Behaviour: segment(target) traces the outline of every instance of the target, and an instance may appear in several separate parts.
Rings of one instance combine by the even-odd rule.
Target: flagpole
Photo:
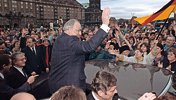
[[[159,33],[156,38],[155,40],[158,40],[159,36],[163,30],[166,25],[167,22],[169,18],[169,16],[165,21],[161,29],[160,29]]]
[[[168,21],[169,17],[172,12],[171,12],[168,17],[165,21],[164,24],[161,29],[157,37],[156,36],[156,40],[158,40],[159,36],[163,30],[165,25],[166,25],[167,21]],[[175,10],[176,6],[173,8],[173,12]]]

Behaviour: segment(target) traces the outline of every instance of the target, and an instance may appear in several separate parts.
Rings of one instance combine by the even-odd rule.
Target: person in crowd
[[[27,80],[27,82],[17,89],[15,89],[9,86],[6,82],[6,80],[4,76],[4,73],[7,73],[9,69],[11,66],[11,59],[9,55],[4,54],[0,54],[0,100],[10,100],[11,97],[16,93],[24,91],[28,91],[30,90],[30,86],[29,83],[32,83],[33,79],[31,79],[31,78]]]
[[[28,76],[33,75],[40,74],[41,73],[44,66],[44,61],[45,63],[44,58],[44,52],[42,51],[41,46],[37,46],[36,47],[34,38],[30,37],[27,37],[26,40],[26,44],[27,46],[23,49],[22,50],[23,53],[25,53],[25,57],[27,58],[26,60],[26,64],[25,68],[27,73],[27,75],[30,75]]]
[[[51,96],[50,100],[87,100],[86,96],[83,90],[78,87],[72,86],[64,86],[62,87]]]
[[[164,52],[163,45],[160,43],[158,43],[156,44],[157,48],[156,46],[158,53],[153,61],[152,65],[154,66],[158,66],[158,64],[163,63],[163,60],[167,58],[164,56]]]
[[[150,49],[148,44],[147,43],[143,43],[140,45],[140,49],[141,49],[143,54],[146,55],[149,53],[149,49]]]
[[[134,54],[136,55],[130,57],[120,54],[116,52],[112,51],[111,54],[115,54],[116,56],[116,60],[119,61],[117,60],[130,62],[134,63],[147,64],[151,65],[153,60],[154,60],[155,56],[159,53],[158,52],[156,48],[156,46],[154,46],[152,50],[151,50],[149,54],[144,54],[144,53],[140,48],[136,49]]]
[[[12,53],[19,52],[21,52],[20,43],[20,41],[15,41],[13,46],[12,49]]]
[[[119,48],[119,53],[126,56],[129,56],[130,52],[130,50],[129,46],[126,45]]]
[[[167,60],[163,60],[163,63],[160,63],[158,66],[158,67],[163,68],[165,68],[171,71],[176,74],[176,48],[171,47],[168,51],[167,56]]]
[[[51,63],[51,67],[49,75],[49,82],[50,92],[53,93],[59,89],[61,87],[67,85],[73,85],[77,86],[81,88],[85,91],[86,89],[86,77],[84,72],[85,64],[85,53],[88,53],[94,51],[102,42],[106,37],[109,30],[108,23],[109,25],[109,16],[110,10],[109,8],[105,8],[102,13],[102,21],[103,23],[99,30],[90,40],[86,41],[80,41],[81,31],[81,25],[78,20],[74,19],[71,19],[65,23],[64,28],[63,26],[64,33],[61,34],[56,40],[53,47],[52,54]]]
[[[98,71],[93,79],[92,84],[91,82],[92,91],[91,93],[87,95],[87,100],[126,100],[125,97],[121,97],[118,95],[117,84],[117,78],[112,74],[108,72],[104,71]],[[153,93],[151,92],[147,92],[142,95],[142,96],[137,99],[140,100],[154,100],[156,97],[157,96]]]
[[[129,42],[132,47],[133,50],[137,49],[136,48],[137,43],[136,42],[136,38],[134,36],[130,36],[129,38]]]
[[[43,44],[42,48],[44,53],[44,58],[45,64],[44,62],[45,66],[44,64],[45,68],[44,66],[45,69],[41,69],[47,72],[49,72],[50,66],[51,55],[52,49],[52,45],[50,45],[49,40],[45,38],[44,40],[43,38]]]
[[[154,49],[156,48],[152,49],[152,51],[147,55],[143,54],[142,50],[140,49],[136,49],[135,51],[135,55],[130,57],[127,57],[127,56],[112,52],[111,53],[111,54],[115,54],[116,56],[116,60],[119,61],[117,60],[124,61],[135,63],[146,64],[151,65],[152,63],[152,62],[157,54],[157,51]]]
[[[3,54],[11,54],[10,49],[6,47],[6,44],[4,40],[2,39],[0,39],[0,53]]]
[[[169,48],[173,47],[176,48],[176,45],[174,44],[175,42],[175,37],[171,36],[167,36],[166,41],[164,45],[164,50],[166,53],[169,49]]]
[[[150,40],[155,40],[156,34],[156,32],[151,32],[149,36]]]
[[[101,71],[97,72],[91,84],[92,90],[92,92],[87,96],[87,100],[113,100],[118,100],[118,97],[116,97],[116,99],[115,98],[113,99],[112,99],[117,92],[117,88],[116,84],[117,80],[115,76],[112,74],[104,71]]]
[[[7,83],[9,86],[15,89],[21,88],[26,89],[26,91],[32,90],[31,89],[30,85],[35,81],[35,78],[39,75],[30,76],[29,77],[23,67],[25,67],[26,58],[24,53],[20,52],[15,52],[17,53],[12,54],[11,59],[12,57],[12,66],[6,74],[4,75]]]
[[[16,90],[7,85],[4,77],[4,72],[6,72],[11,66],[11,60],[9,55],[1,54],[0,55],[0,99],[3,100],[9,100],[13,94],[17,93],[19,90]]]
[[[147,43],[145,44],[149,45],[150,41],[149,37],[144,37],[143,39],[143,43]]]
[[[23,49],[26,47],[26,37],[28,33],[28,29],[26,28],[22,28],[21,27],[20,32],[18,36],[19,41],[20,39],[20,48]]]
[[[36,98],[31,94],[24,92],[20,92],[16,94],[9,100],[25,100],[23,99],[28,100],[36,100]]]

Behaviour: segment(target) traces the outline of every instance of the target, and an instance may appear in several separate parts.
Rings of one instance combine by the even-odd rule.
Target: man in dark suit
[[[30,85],[28,83],[32,82],[30,80],[27,84],[27,82],[17,89],[15,89],[11,87],[7,84],[6,85],[6,80],[4,76],[4,73],[8,71],[11,65],[11,61],[10,56],[2,54],[0,54],[0,100],[10,100],[10,99],[15,93],[23,91],[29,91],[30,89]]]
[[[43,58],[44,52],[42,50],[41,46],[36,46],[35,44],[35,40],[31,37],[27,37],[26,40],[26,45],[27,45],[23,50],[22,48],[22,52],[24,52],[27,59],[26,60],[26,66],[24,68],[29,76],[32,75],[40,74],[44,66],[44,56]]]
[[[105,39],[110,28],[108,27],[109,21],[109,16],[110,10],[109,8],[105,8],[102,13],[102,21],[103,23],[101,27],[91,39],[87,41],[80,41],[81,31],[81,26],[78,20],[72,19],[66,22],[63,28],[64,32],[59,36],[58,37],[55,42],[53,47],[51,59],[51,68],[49,76],[49,80],[50,92],[53,93],[59,89],[61,87],[67,85],[74,85],[79,87],[83,89],[84,90],[86,90],[86,77],[84,72],[85,64],[85,54],[96,50],[96,49],[102,42]]]
[[[33,76],[29,76],[29,78],[23,68],[25,65],[26,59],[24,53],[20,52],[15,52],[17,53],[12,54],[12,62],[13,66],[10,68],[9,72],[4,75],[7,83],[9,86],[15,89],[21,88],[25,89],[26,88],[28,90],[30,90],[30,84],[31,84],[35,81],[35,77],[38,75]],[[27,88],[25,87],[28,86]]]

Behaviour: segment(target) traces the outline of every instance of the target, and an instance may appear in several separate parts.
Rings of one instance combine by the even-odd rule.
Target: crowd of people
[[[72,91],[80,94],[72,96],[76,97],[79,95],[84,96],[85,94],[80,92],[87,91],[86,77],[84,72],[85,64],[85,60],[100,59],[113,59],[117,61],[125,61],[135,63],[145,64],[149,65],[156,66],[170,70],[174,74],[176,74],[176,21],[174,20],[166,27],[160,32],[156,30],[153,24],[147,24],[146,26],[142,26],[137,24],[123,23],[119,24],[115,19],[109,17],[110,10],[107,8],[105,8],[102,13],[102,23],[101,27],[97,26],[86,26],[82,27],[78,20],[74,19],[71,19],[64,24],[64,26],[56,30],[52,29],[41,29],[39,32],[34,29],[23,28],[19,31],[11,29],[11,30],[0,29],[0,96],[1,100],[9,100],[15,94],[19,92],[28,92],[33,94],[33,88],[30,87],[34,83],[37,76],[43,73],[49,73],[49,79],[48,83],[50,91],[46,91],[53,95],[51,96],[51,100],[63,100],[55,98],[61,98],[57,95],[62,95],[62,98],[67,98],[65,97],[70,96],[73,94],[65,93],[65,89],[69,90],[76,89]],[[99,71],[92,83],[92,92],[87,97],[97,97],[93,99],[86,98],[89,100],[112,100],[112,98],[119,98],[118,94],[117,96],[116,83],[117,79],[111,74],[106,76],[106,72],[103,74]],[[151,92],[138,99],[143,100],[153,100],[151,99],[146,99],[149,94],[152,98],[156,98]],[[102,77],[107,77],[103,80],[99,75],[103,75]],[[81,100],[86,100],[83,96]],[[62,99],[64,100],[71,100],[69,99]],[[61,88],[60,92],[57,91]],[[105,81],[105,83],[100,83]],[[111,83],[104,84],[108,82]]]

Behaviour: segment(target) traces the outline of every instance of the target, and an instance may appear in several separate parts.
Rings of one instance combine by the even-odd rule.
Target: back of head
[[[73,27],[76,22],[80,22],[79,21],[75,19],[71,19],[67,21],[64,25],[63,30],[65,31],[71,29],[69,28],[73,28]]]
[[[16,94],[9,100],[36,100],[34,96],[28,93],[22,92]]]
[[[106,92],[104,91],[108,91],[109,88],[115,86],[116,86],[117,81],[116,77],[112,74],[105,71],[99,71],[98,73],[97,71],[95,78],[93,80],[91,85],[94,92],[96,92],[96,93],[100,90]]]
[[[74,86],[65,86],[61,88],[52,95],[50,100],[87,100],[86,97],[86,96],[82,89],[79,88]]]

